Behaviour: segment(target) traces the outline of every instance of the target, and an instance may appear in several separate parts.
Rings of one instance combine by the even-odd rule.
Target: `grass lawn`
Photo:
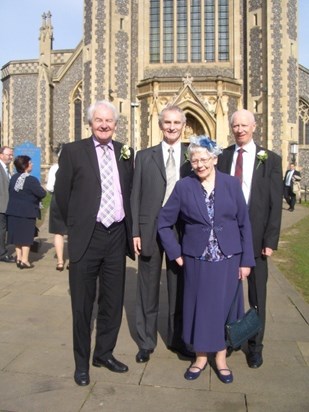
[[[302,295],[307,303],[309,303],[309,222],[309,217],[306,217],[293,226],[281,232],[278,251],[275,251],[273,255],[273,259],[275,263],[280,270]],[[308,203],[305,207],[309,207]]]

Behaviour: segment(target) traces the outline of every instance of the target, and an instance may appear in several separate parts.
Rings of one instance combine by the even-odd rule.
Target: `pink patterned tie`
[[[101,201],[98,216],[101,222],[105,227],[109,227],[114,221],[115,207],[114,193],[113,180],[113,174],[112,161],[109,147],[106,145],[101,147],[103,151],[101,159],[99,166],[100,166],[101,188],[102,188]]]

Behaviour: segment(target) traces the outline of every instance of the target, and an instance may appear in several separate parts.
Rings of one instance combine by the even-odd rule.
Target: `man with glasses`
[[[8,251],[6,245],[6,233],[7,229],[6,218],[6,212],[8,201],[9,194],[8,193],[9,181],[10,179],[9,166],[13,158],[13,151],[9,146],[4,146],[0,148],[0,262],[11,263],[15,263],[14,257],[8,254]]]

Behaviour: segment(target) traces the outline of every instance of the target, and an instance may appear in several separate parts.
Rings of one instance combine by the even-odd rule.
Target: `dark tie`
[[[238,148],[238,153],[236,163],[235,172],[235,176],[239,178],[239,179],[242,184],[243,176],[243,155],[244,149],[240,148],[239,150]]]
[[[176,181],[176,166],[175,159],[173,154],[174,150],[171,146],[168,150],[169,151],[169,155],[166,164],[166,190],[164,199],[163,204],[164,205],[168,199],[175,185]]]
[[[104,226],[108,227],[114,222],[115,206],[114,194],[113,177],[112,159],[111,158],[110,150],[107,145],[101,147],[103,151],[99,166],[100,166],[101,185],[102,189],[101,202],[98,215],[101,221]]]

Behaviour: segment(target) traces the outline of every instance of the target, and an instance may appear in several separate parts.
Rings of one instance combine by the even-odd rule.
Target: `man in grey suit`
[[[191,172],[190,163],[186,161],[186,146],[179,141],[186,123],[185,113],[177,106],[171,105],[163,109],[159,116],[159,126],[163,134],[163,141],[158,145],[139,151],[136,157],[132,192],[131,197],[131,204],[133,223],[133,242],[135,252],[138,256],[138,273],[136,303],[136,318],[137,338],[139,350],[136,356],[136,362],[147,362],[155,348],[157,344],[157,329],[159,302],[160,282],[163,254],[163,250],[157,232],[157,217],[162,206],[166,201],[170,194],[176,181]],[[185,347],[181,337],[182,333],[182,310],[183,276],[181,268],[175,263],[166,258],[168,294],[169,303],[167,348],[187,356],[190,354]]]
[[[9,194],[8,190],[10,177],[8,168],[13,158],[13,151],[9,146],[4,146],[0,148],[0,262],[10,263],[14,263],[15,261],[14,257],[8,254],[8,251],[6,245],[6,235],[7,229],[6,218],[6,211],[8,202]]]
[[[277,249],[280,232],[282,208],[282,165],[280,156],[269,150],[263,148],[254,143],[253,134],[256,128],[256,124],[254,116],[250,111],[242,109],[234,113],[231,118],[231,127],[236,144],[224,149],[222,154],[218,158],[218,170],[240,177],[242,189],[249,208],[249,214],[252,230],[255,259],[256,266],[252,269],[248,281],[248,289],[249,303],[251,307],[257,307],[263,326],[260,332],[248,341],[247,363],[250,368],[259,368],[263,362],[262,352],[266,313],[266,298],[268,273],[267,258],[272,255],[273,250]]]

